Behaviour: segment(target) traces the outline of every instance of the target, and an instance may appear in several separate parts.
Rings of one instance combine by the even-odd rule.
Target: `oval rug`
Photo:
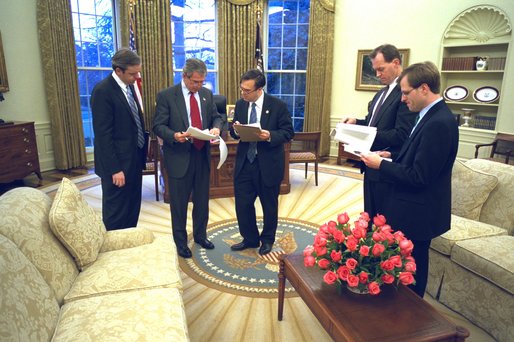
[[[230,250],[230,246],[241,241],[237,220],[233,219],[218,222],[207,227],[207,238],[214,243],[216,249],[210,250],[204,249],[192,241],[192,233],[188,238],[188,244],[192,251],[193,257],[189,259],[178,258],[181,268],[188,276],[209,287],[222,291],[249,297],[273,298],[278,296],[278,286],[279,256],[285,254],[302,253],[305,246],[313,243],[313,239],[318,230],[319,226],[308,222],[291,219],[279,218],[278,223],[276,237],[272,252],[264,256],[258,255],[258,248],[235,252]],[[296,296],[294,289],[286,281],[286,297]],[[262,216],[257,221],[258,228],[262,229]]]

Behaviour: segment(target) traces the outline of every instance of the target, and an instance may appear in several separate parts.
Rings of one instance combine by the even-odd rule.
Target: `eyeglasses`
[[[240,88],[240,92],[241,92],[246,95],[247,95],[253,92],[258,90],[259,88],[251,90],[242,88],[241,86]]]
[[[418,87],[414,87],[416,88],[411,88],[411,89],[407,91],[402,91],[401,94],[402,92],[402,96],[407,96],[414,90],[420,88]]]
[[[205,80],[197,81],[191,79],[191,77],[187,77],[192,84],[193,82],[193,85],[203,85],[207,84],[205,82]]]

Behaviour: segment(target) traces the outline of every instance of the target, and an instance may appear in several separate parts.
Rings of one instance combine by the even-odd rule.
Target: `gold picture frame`
[[[9,87],[8,83],[7,72],[4,55],[3,51],[3,47],[1,35],[1,31],[0,33],[0,91],[1,93],[9,91]]]
[[[232,122],[234,117],[235,109],[235,105],[231,104],[226,106],[227,117],[227,121],[230,122]]]
[[[368,55],[374,50],[368,49],[363,49],[358,51],[357,58],[357,67],[355,88],[356,90],[373,91],[378,91],[384,86],[376,76],[374,69],[372,67],[371,60]],[[402,58],[402,66],[404,67],[408,66],[410,49],[398,49]]]

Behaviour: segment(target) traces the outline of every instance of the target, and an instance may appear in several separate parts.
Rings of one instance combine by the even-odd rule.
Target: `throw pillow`
[[[68,178],[63,178],[62,182],[56,194],[50,210],[49,219],[51,229],[75,260],[79,269],[82,270],[89,264],[96,260],[100,249],[103,243],[106,230],[101,218],[96,213],[88,204],[82,196],[78,188]]]
[[[496,176],[480,171],[472,169],[456,159],[453,167],[452,174],[452,214],[473,220],[479,220],[481,210],[484,203],[487,199],[492,190],[496,187],[498,180]]]

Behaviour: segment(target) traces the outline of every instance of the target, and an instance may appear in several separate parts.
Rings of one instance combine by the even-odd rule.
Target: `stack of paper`
[[[351,124],[338,123],[335,129],[332,130],[331,135],[333,139],[342,143],[345,144],[345,152],[348,152],[358,156],[362,153],[369,153],[372,145],[377,133],[376,127],[363,126],[359,125]]]

